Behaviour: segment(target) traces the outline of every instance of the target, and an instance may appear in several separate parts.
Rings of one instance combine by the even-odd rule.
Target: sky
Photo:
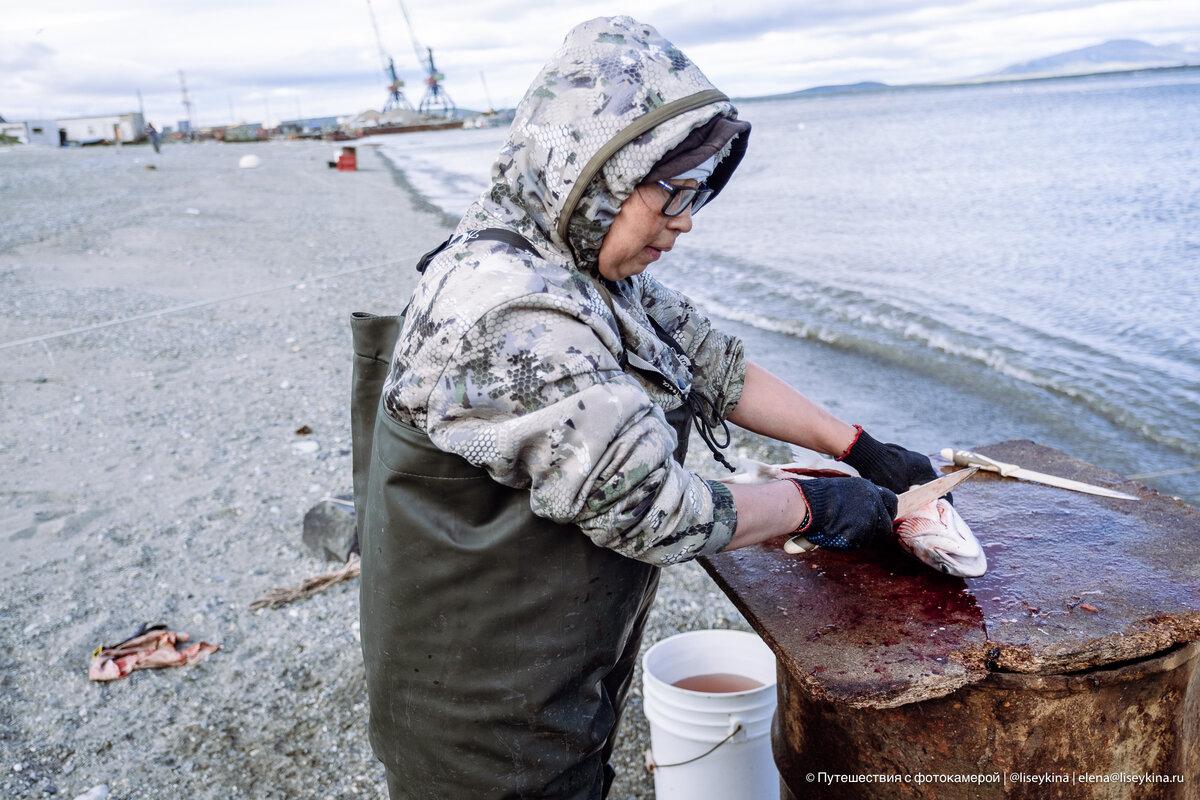
[[[406,0],[420,46],[431,46],[449,96],[462,108],[513,107],[572,26],[595,16],[627,14],[654,26],[698,64],[716,86],[732,96],[762,95],[828,84],[875,80],[896,84],[957,79],[997,70],[1011,64],[1116,38],[1138,38],[1152,43],[1200,46],[1200,3],[1195,0],[814,0],[740,0],[736,3],[701,0],[647,0],[602,3],[578,0],[544,3],[510,0]],[[109,0],[0,0],[0,115],[11,120],[136,111],[140,89],[148,121],[173,126],[182,116],[179,70],[185,73],[197,125],[276,121],[298,117],[347,114],[380,107],[387,94],[366,0]],[[393,56],[414,106],[423,92],[422,76],[398,0],[372,0],[386,50]]]

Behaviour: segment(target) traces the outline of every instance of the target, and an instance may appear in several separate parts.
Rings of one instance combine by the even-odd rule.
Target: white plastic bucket
[[[652,646],[643,657],[643,707],[650,725],[656,799],[664,800],[774,800],[780,796],[779,776],[772,757],[770,731],[777,700],[775,660],[769,649],[756,634],[729,630],[703,630],[675,635]],[[730,673],[754,679],[763,686],[738,692],[707,693],[688,690],[672,685],[681,679],[712,673]]]

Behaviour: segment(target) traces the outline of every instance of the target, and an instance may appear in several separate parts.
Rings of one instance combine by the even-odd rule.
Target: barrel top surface
[[[1090,669],[1151,655],[1182,642],[1200,640],[1200,510],[1107,471],[1031,441],[1009,441],[974,449],[997,460],[1138,495],[1138,501],[1103,498],[981,472],[954,491],[955,506],[981,542],[989,560],[987,575],[962,580],[935,572],[889,542],[847,554],[820,549],[795,557],[782,551],[783,538],[700,560],[772,649],[789,679],[819,696],[859,707],[889,707],[941,696],[986,677],[989,671],[1054,674]],[[956,468],[935,457],[943,472]]]

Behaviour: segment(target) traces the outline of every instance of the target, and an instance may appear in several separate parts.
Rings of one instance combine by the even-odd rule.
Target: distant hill
[[[972,85],[982,83],[1056,77],[1157,68],[1200,66],[1200,47],[1185,47],[1181,45],[1154,45],[1135,39],[1117,39],[1085,47],[1014,64],[997,71],[962,79],[916,84],[891,84],[875,81],[864,81],[855,83],[817,86],[795,91],[768,95],[734,98],[737,102],[746,102],[787,99],[815,95],[898,90],[937,86]]]
[[[1117,39],[1090,46],[1011,65],[1001,70],[980,77],[1000,78],[1005,77],[1014,78],[1056,75],[1066,75],[1157,67],[1164,67],[1200,64],[1200,52],[1190,51],[1179,46],[1160,46],[1133,39]]]
[[[874,81],[864,81],[850,84],[827,85],[817,86],[791,92],[742,98],[737,99],[745,101],[773,100],[786,99],[817,94],[832,94],[862,92],[879,91],[893,88],[890,84]]]

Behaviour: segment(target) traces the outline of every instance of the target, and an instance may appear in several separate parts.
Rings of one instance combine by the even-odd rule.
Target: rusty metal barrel
[[[946,798],[1140,798],[1200,800],[1200,568],[1200,510],[1050,448],[1018,440],[976,449],[994,458],[1135,494],[1139,501],[1113,500],[992,476],[973,479],[955,491],[955,503],[989,554],[988,575],[964,580],[938,574],[889,545],[846,554],[818,550],[797,558],[783,553],[782,540],[711,557],[701,562],[776,654],[780,700],[771,738],[785,798]]]
[[[1200,795],[1200,777],[1193,771],[1200,760],[1200,643],[1191,643],[1162,654],[1118,667],[1049,676],[997,673],[943,697],[886,709],[856,709],[814,699],[781,674],[773,743],[783,782],[782,798],[893,798],[933,796],[947,800],[998,798],[1134,797],[1192,800]],[[815,779],[821,772],[838,774],[929,775],[989,775],[989,782],[963,783],[819,785]],[[1068,783],[1068,776],[1087,775],[1164,776],[1159,783]],[[1054,782],[1022,782],[1011,775],[1055,775]],[[1165,782],[1169,776],[1189,777],[1191,781]]]

